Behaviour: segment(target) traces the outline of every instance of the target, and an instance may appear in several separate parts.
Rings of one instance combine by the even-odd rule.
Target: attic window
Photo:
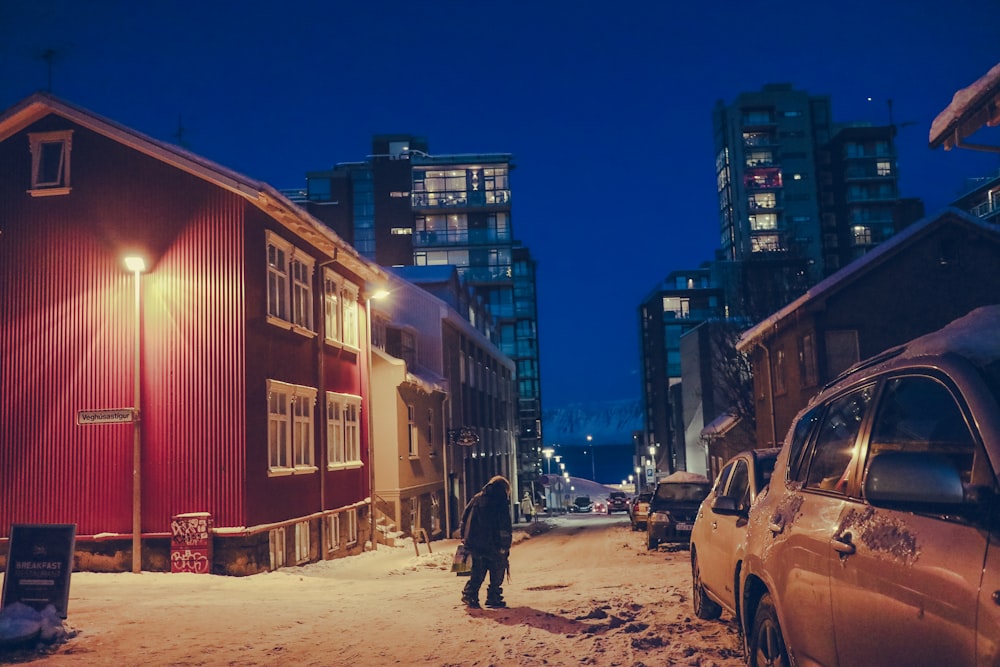
[[[32,175],[30,195],[35,197],[68,194],[70,190],[70,157],[72,141],[72,130],[41,133],[29,133],[29,143],[32,160]]]

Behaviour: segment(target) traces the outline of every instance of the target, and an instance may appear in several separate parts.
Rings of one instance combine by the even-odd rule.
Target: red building
[[[332,232],[271,187],[47,95],[38,93],[0,115],[0,555],[5,554],[11,524],[73,523],[77,528],[77,570],[137,570],[134,545],[141,538],[141,569],[168,570],[192,555],[171,547],[171,519],[179,514],[208,513],[210,571],[240,575],[361,551],[371,535],[367,381],[370,337],[366,329],[366,288],[386,276]],[[134,273],[125,267],[125,256],[142,256],[146,270]]]

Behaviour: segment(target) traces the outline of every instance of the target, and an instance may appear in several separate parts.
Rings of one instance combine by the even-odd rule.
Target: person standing
[[[534,504],[528,491],[526,491],[520,503],[520,509],[521,513],[524,517],[526,522],[531,522],[534,514]]]
[[[486,606],[494,608],[506,607],[501,586],[508,567],[508,560],[512,539],[512,525],[510,513],[510,483],[505,477],[497,475],[490,479],[479,493],[475,494],[466,507],[463,514],[461,528],[465,546],[472,555],[472,567],[470,577],[463,590],[462,601],[470,608],[480,608],[479,591],[488,573],[490,581],[487,589]]]

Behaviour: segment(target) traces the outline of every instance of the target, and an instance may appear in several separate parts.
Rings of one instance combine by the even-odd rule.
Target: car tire
[[[649,536],[647,538],[647,550],[653,550],[658,548],[659,542],[656,538]]]
[[[748,639],[748,667],[790,667],[790,661],[772,598],[769,594],[765,594],[761,599],[757,607],[754,617],[750,635]]]
[[[695,615],[699,618],[705,620],[714,620],[720,617],[722,609],[720,605],[708,598],[700,577],[700,569],[696,552],[692,549],[691,556],[692,580],[692,598]]]

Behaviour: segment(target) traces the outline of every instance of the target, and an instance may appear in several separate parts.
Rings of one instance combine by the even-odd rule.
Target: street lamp
[[[595,452],[592,443],[593,437],[589,433],[586,437],[589,446],[590,444],[592,463],[592,480],[596,482],[596,473],[595,456]]]
[[[369,482],[370,486],[370,537],[373,551],[377,550],[376,527],[376,517],[375,468],[374,464],[372,403],[373,399],[372,390],[372,347],[373,341],[371,307],[371,301],[383,299],[389,295],[389,291],[377,286],[371,293],[366,293],[366,309],[367,363],[367,387],[368,409],[367,414]],[[450,495],[446,490],[445,497],[445,512],[448,517],[449,508],[447,504]],[[447,481],[447,464],[445,460],[445,476]]]
[[[140,256],[128,256],[124,258],[125,267],[134,274],[134,324],[135,328],[134,343],[133,430],[133,512],[132,545],[132,573],[140,573],[142,564],[141,547],[141,423],[140,419],[141,407],[141,275],[146,269],[145,259]]]
[[[552,448],[543,448],[542,452],[546,459],[547,463],[547,474],[551,474],[551,460],[555,450]]]

